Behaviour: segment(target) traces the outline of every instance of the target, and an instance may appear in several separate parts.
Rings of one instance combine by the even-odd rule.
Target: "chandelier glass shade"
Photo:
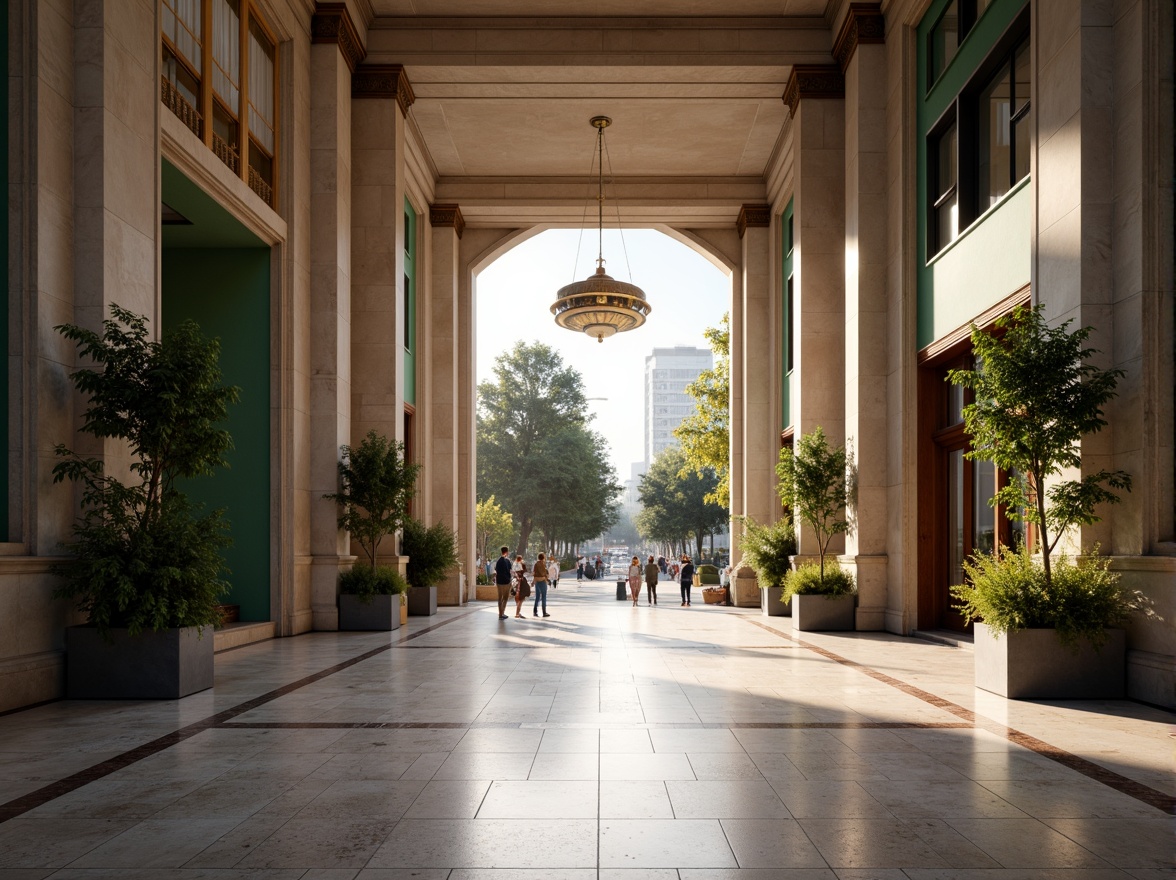
[[[561,288],[557,294],[557,300],[550,309],[558,325],[577,332],[584,332],[601,342],[612,335],[641,327],[651,310],[642,290],[633,284],[614,279],[605,272],[602,249],[603,231],[603,130],[612,122],[608,117],[596,116],[589,121],[598,131],[598,233],[600,245],[595,273],[585,280],[574,282]]]

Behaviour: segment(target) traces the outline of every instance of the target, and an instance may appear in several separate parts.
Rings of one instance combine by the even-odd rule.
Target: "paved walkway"
[[[393,635],[320,633],[246,647],[218,655],[216,689],[175,703],[58,703],[0,717],[0,878],[146,878],[326,880],[648,878],[652,880],[981,880],[1156,878],[1173,876],[1171,714],[1132,703],[1016,703],[973,690],[968,651],[880,634],[792,636],[788,620],[737,609],[679,606],[675,590],[663,584],[658,608],[616,602],[613,582],[576,584],[573,576],[550,594],[550,618],[500,621],[488,602],[417,619]]]

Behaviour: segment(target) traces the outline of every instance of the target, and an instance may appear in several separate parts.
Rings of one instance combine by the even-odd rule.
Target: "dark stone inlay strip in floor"
[[[175,745],[209,729],[220,726],[238,716],[320,680],[390,650],[396,643],[388,643],[356,656],[211,716],[159,737],[121,754],[0,805],[0,824]],[[400,642],[416,638],[477,612],[471,610],[402,637]]]
[[[968,721],[975,726],[997,735],[1067,767],[1109,787],[1171,815],[1176,815],[1176,797],[1124,776],[1110,769],[1045,742],[1031,735],[998,723],[963,707],[874,669],[750,618],[744,618],[749,623],[785,638],[827,659],[858,671],[878,681],[889,685],[909,695]]]
[[[558,722],[290,722],[231,722],[217,725],[217,729],[435,729],[441,730],[462,729],[564,729]],[[955,723],[915,722],[733,722],[727,723],[644,722],[631,725],[615,725],[624,729],[685,729],[689,730],[708,729],[819,729],[840,730],[869,729],[971,729],[974,725],[962,722]],[[593,729],[592,725],[576,725],[584,729]]]

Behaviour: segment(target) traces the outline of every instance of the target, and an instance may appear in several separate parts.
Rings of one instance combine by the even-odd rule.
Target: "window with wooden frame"
[[[162,101],[211,149],[224,164],[270,206],[275,207],[275,187],[277,170],[278,86],[276,71],[277,41],[254,6],[246,0],[163,0],[162,33],[163,70]]]

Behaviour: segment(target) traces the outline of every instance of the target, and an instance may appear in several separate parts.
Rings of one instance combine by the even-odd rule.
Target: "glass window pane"
[[[936,177],[934,186],[933,227],[934,240],[932,250],[937,251],[943,248],[957,237],[958,233],[957,150],[957,126],[953,124],[945,131],[939,135],[934,147]]]
[[[935,82],[954,57],[958,49],[959,37],[958,31],[959,25],[957,1],[953,0],[933,28],[930,36],[929,67],[930,80],[929,85]]]
[[[964,450],[955,450],[948,453],[947,469],[948,515],[947,531],[948,571],[949,584],[955,585],[964,583],[963,563],[965,556],[964,533]]]
[[[213,66],[213,83],[214,91],[236,115],[239,102],[240,62],[240,28],[238,0],[215,0],[212,12]]]
[[[963,422],[962,410],[964,405],[964,395],[965,389],[962,385],[948,384],[945,420],[941,427],[946,427],[958,424]]]
[[[991,553],[996,547],[996,511],[989,503],[996,491],[996,467],[991,461],[973,461],[972,466],[973,477],[972,496],[972,553]]]
[[[196,70],[200,71],[201,61],[202,17],[201,0],[164,0],[162,11],[163,32],[185,61]]]
[[[978,99],[978,209],[982,212],[992,205],[1009,190],[1012,181],[1011,158],[1011,77],[1007,62],[985,88]]]
[[[272,156],[274,152],[274,48],[262,31],[251,21],[249,40],[249,130],[263,148]]]
[[[1030,99],[1032,77],[1030,59],[1029,43],[1026,39],[1015,49],[1014,63],[1015,93],[1014,106],[1018,112]]]

